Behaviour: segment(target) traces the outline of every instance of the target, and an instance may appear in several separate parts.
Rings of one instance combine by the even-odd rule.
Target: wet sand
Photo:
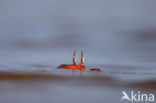
[[[80,77],[80,76],[77,72],[77,75],[63,75],[45,72],[1,72],[0,75],[0,100],[5,103],[11,103],[9,102],[18,103],[29,103],[40,103],[44,102],[48,103],[55,102],[71,102],[80,103],[78,102],[84,103],[88,102],[93,103],[99,103],[108,102],[115,103],[113,102],[121,103],[120,99],[122,95],[122,91],[130,92],[131,90],[136,91],[140,91],[143,93],[151,93],[156,94],[155,89],[156,91],[156,81],[154,80],[132,81],[123,81],[116,77],[112,77],[107,75],[91,74],[84,75]],[[113,95],[113,100],[112,98]]]

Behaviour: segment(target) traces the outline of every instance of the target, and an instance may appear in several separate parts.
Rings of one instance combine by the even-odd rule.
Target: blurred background
[[[8,68],[9,65],[14,66],[18,66],[25,62],[25,64],[36,63],[47,63],[53,65],[59,65],[60,63],[71,62],[71,59],[73,50],[77,50],[80,55],[80,50],[83,50],[85,54],[85,64],[107,64],[144,65],[155,66],[156,58],[155,51],[156,53],[156,29],[155,31],[156,23],[156,15],[155,11],[156,7],[156,0],[148,0],[126,1],[122,0],[118,1],[110,0],[78,0],[80,1],[72,0],[26,0],[28,1],[20,0],[16,0],[12,1],[8,0],[0,0],[0,44],[1,66]]]
[[[16,0],[12,1],[8,0],[0,0],[0,44],[1,66],[5,66],[12,65],[16,66],[23,65],[22,63],[46,63],[56,65],[67,62],[68,64],[71,60],[73,50],[77,50],[80,55],[80,50],[83,50],[85,54],[85,64],[107,64],[144,65],[155,66],[156,58],[155,51],[156,53],[156,29],[155,31],[156,23],[156,15],[155,11],[156,7],[156,0],[148,0],[126,1],[122,0],[118,1],[110,0],[78,0],[80,1],[72,0],[26,0],[28,1],[20,0]]]
[[[78,63],[80,60],[80,51],[83,50],[85,59],[85,64],[87,68],[98,67],[103,70],[102,75],[107,74],[111,76],[117,76],[124,79],[131,78],[135,80],[139,78],[143,79],[148,78],[156,79],[156,69],[155,71],[156,63],[156,0],[117,0],[119,1],[111,0],[0,0],[0,71],[12,71],[19,70],[21,71],[44,70],[56,72],[56,67],[61,64],[72,63],[72,54],[75,49],[77,51]]]

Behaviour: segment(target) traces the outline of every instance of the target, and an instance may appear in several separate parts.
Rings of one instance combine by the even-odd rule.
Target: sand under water
[[[152,94],[156,95],[156,87],[155,52],[155,42],[147,43],[138,42],[134,42],[130,45],[127,40],[128,34],[127,37],[119,36],[123,39],[116,40],[123,43],[118,43],[115,47],[109,45],[97,44],[98,46],[90,45],[83,45],[87,47],[86,49],[78,47],[73,49],[72,47],[59,47],[56,42],[56,47],[51,47],[44,45],[49,43],[48,41],[44,41],[43,43],[35,45],[27,40],[26,44],[18,43],[17,44],[6,42],[9,45],[1,48],[0,57],[0,99],[1,103],[61,103],[109,103],[121,103],[122,91],[124,91],[130,95],[131,91],[134,91],[135,93]],[[78,70],[74,71],[70,69],[60,69],[56,68],[61,64],[68,64],[72,63],[73,50],[76,50],[77,62],[80,60],[80,51],[83,50],[85,60],[84,64],[88,70],[85,71],[80,71]],[[92,68],[100,68],[103,72],[88,71]],[[134,35],[133,39],[137,39]],[[65,43],[60,41],[59,43]],[[128,102],[126,99],[124,102]]]
[[[145,73],[129,72],[121,72],[114,70],[111,69],[112,65],[111,66],[106,65],[106,67],[99,66],[97,67],[102,68],[103,72],[87,71],[81,71],[81,72],[78,70],[74,71],[69,69],[68,70],[64,69],[59,69],[48,66],[36,66],[32,65],[30,66],[37,69],[33,70],[15,70],[1,71],[0,74],[0,98],[1,102],[6,103],[44,103],[42,102],[51,103],[63,103],[61,102],[68,103],[103,103],[107,102],[114,103],[121,103],[122,91],[127,91],[125,92],[130,93],[132,91],[136,92],[137,94],[139,90],[139,92],[148,94],[151,93],[155,95],[156,93],[156,81],[155,79],[147,78],[143,78],[147,76],[151,77],[156,74]],[[52,68],[50,69],[43,69],[41,68]],[[122,66],[118,67],[118,68],[122,69]],[[93,66],[87,66],[89,67],[87,68],[91,67]],[[123,102],[127,102],[127,99],[126,101]],[[125,68],[124,65],[123,68]]]

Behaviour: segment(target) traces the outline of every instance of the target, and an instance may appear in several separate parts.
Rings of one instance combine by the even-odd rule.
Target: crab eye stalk
[[[74,50],[73,59],[73,64],[76,65],[76,61],[75,52]]]
[[[76,57],[73,57],[73,64],[76,64]]]
[[[84,62],[83,52],[81,50],[81,64],[85,63]]]

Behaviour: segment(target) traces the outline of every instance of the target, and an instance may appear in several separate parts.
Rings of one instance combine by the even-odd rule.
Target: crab
[[[81,60],[79,64],[76,64],[76,55],[75,57],[76,52],[74,50],[73,57],[73,64],[62,64],[57,67],[60,68],[68,69],[79,70],[85,70],[83,71],[87,70],[85,67],[85,65],[83,65],[84,61],[83,53],[81,50]],[[97,68],[93,68],[88,70],[92,71],[103,71],[101,69]]]

